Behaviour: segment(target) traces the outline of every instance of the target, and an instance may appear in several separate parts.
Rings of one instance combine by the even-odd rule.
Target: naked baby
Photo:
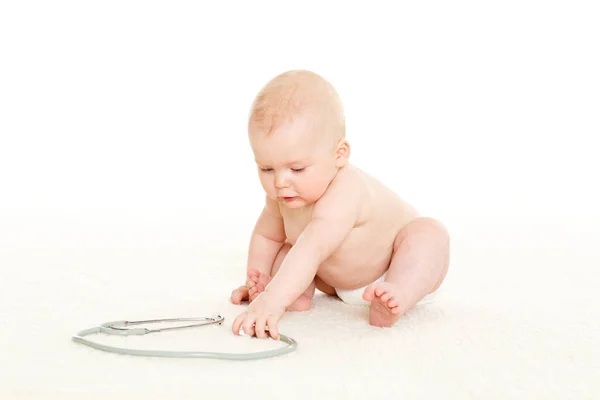
[[[314,72],[298,70],[281,73],[263,87],[253,102],[248,123],[248,133],[261,184],[266,194],[264,207],[253,230],[249,246],[246,283],[231,293],[231,301],[237,305],[248,299],[249,305],[233,322],[233,333],[237,335],[241,329],[250,336],[279,338],[277,324],[286,311],[308,311],[316,288],[347,303],[369,305],[369,321],[373,326],[388,327],[425,297],[438,289],[446,275],[449,263],[449,236],[443,225],[437,220],[419,215],[417,211],[379,181],[350,163],[350,144],[346,138],[343,106],[332,84]]]

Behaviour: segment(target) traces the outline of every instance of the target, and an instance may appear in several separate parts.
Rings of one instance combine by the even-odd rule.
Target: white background
[[[353,162],[385,182],[424,213],[441,219],[459,234],[465,221],[529,221],[534,225],[554,219],[587,220],[600,215],[598,136],[600,132],[599,15],[592,2],[473,1],[445,2],[293,2],[79,2],[3,2],[0,13],[0,247],[115,247],[198,246],[209,241],[232,241],[243,247],[263,200],[246,135],[246,118],[253,96],[268,79],[288,69],[311,69],[333,82],[344,101]]]

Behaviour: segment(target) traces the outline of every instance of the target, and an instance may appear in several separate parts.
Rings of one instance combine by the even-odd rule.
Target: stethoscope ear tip
[[[210,320],[210,324],[213,324],[222,325],[225,319],[223,316],[217,313],[213,314],[211,316],[206,318],[209,322]]]

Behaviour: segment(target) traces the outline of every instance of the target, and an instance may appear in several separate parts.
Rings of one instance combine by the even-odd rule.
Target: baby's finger
[[[270,336],[274,339],[279,339],[279,334],[277,324],[277,317],[273,316],[271,316],[267,318],[267,323],[269,331]]]
[[[264,318],[260,317],[256,319],[255,328],[255,332],[257,337],[260,338],[266,338],[267,336],[265,332],[265,329],[266,321]]]
[[[250,336],[254,336],[255,332],[254,327],[254,319],[247,316],[242,324],[242,328],[245,333]]]
[[[244,320],[246,313],[242,313],[236,317],[232,325],[232,331],[235,335],[239,335],[241,325]]]

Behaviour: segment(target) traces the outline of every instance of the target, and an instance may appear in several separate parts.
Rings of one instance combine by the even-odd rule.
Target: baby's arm
[[[283,221],[277,203],[266,196],[266,203],[255,225],[251,238],[248,252],[247,269],[255,268],[264,274],[270,276],[273,263],[286,238]]]
[[[338,248],[351,231],[358,219],[360,198],[358,187],[351,182],[335,181],[330,186],[327,192],[315,205],[311,220],[283,261],[279,270],[265,289],[266,294],[275,302],[286,307],[293,303],[306,289],[314,278],[320,265]]]

